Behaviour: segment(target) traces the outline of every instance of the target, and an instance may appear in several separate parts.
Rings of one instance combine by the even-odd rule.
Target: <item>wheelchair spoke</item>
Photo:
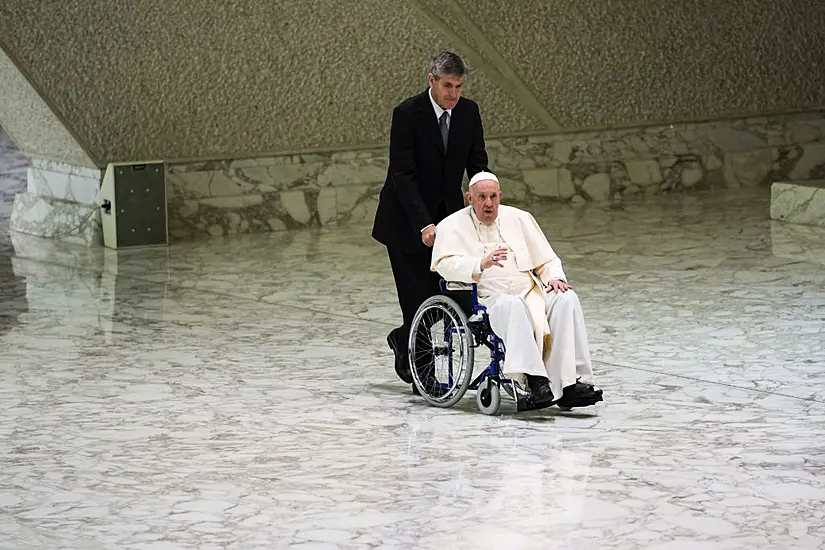
[[[472,371],[472,350],[469,346],[473,339],[463,311],[456,307],[454,302],[441,296],[430,298],[419,309],[411,327],[410,350],[414,377],[422,395],[430,402],[439,406],[451,406],[466,390]]]
[[[467,338],[466,329],[462,327],[455,317],[442,309],[430,308],[423,312],[420,323],[416,329],[413,359],[418,371],[420,381],[430,396],[437,398],[451,393],[462,379],[463,370],[467,368],[462,341]]]

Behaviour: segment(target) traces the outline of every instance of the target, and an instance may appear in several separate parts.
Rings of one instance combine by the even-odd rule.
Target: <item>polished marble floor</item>
[[[769,192],[757,190],[649,198],[621,207],[543,207],[534,212],[561,256],[585,309],[599,385],[605,389],[605,403],[578,412],[544,411],[488,417],[478,413],[471,395],[451,410],[427,407],[394,377],[385,335],[399,317],[386,257],[365,226],[209,240],[158,249],[117,252],[51,244],[2,231],[0,330],[0,549],[555,549],[825,549],[825,231],[781,225],[767,220]]]

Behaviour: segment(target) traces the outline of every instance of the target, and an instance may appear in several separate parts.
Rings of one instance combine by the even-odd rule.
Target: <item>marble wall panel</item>
[[[373,216],[377,202],[377,194],[386,176],[388,153],[384,150],[334,152],[322,154],[316,153],[231,161],[168,165],[167,188],[170,217],[170,233],[173,238],[196,238],[204,236],[325,226],[342,222],[364,221]]]
[[[170,200],[168,207],[170,239],[185,240],[216,236],[300,229],[325,226],[336,222],[338,217],[337,196],[335,189],[304,189],[197,199]]]
[[[499,175],[507,202],[524,207],[543,202],[578,203],[617,201],[649,194],[681,192],[718,187],[767,187],[773,182],[825,178],[825,117],[820,112],[788,117],[751,119],[595,132],[511,137],[486,140],[491,169]],[[371,222],[386,172],[389,157],[386,147],[366,150],[297,154],[274,157],[175,164],[167,164],[167,187],[170,237],[174,240]],[[34,159],[28,169],[28,190],[19,197],[15,210],[17,230],[46,237],[75,239],[79,242],[98,242],[96,215],[90,212],[98,200],[100,170]]]
[[[787,117],[750,119],[592,132],[487,139],[490,166],[500,178],[508,202],[526,207],[537,202],[551,201],[579,203],[617,201],[636,195],[676,192],[727,186],[768,186],[771,182],[788,178],[803,179],[825,172],[825,117],[820,112]],[[387,148],[291,155],[257,159],[170,165],[168,178],[172,238],[195,238],[200,236],[311,227],[371,221],[388,164]]]
[[[25,189],[15,194],[9,218],[9,228],[14,231],[33,236],[76,243],[88,246],[102,244],[102,231],[99,208],[99,198],[101,178],[101,170],[57,161],[32,158],[28,160]]]
[[[15,195],[26,190],[27,171],[30,161],[28,157],[20,151],[14,142],[4,129],[0,127],[0,230],[5,232],[8,228],[9,217],[11,213]]]
[[[27,175],[27,191],[32,194],[45,196],[86,205],[98,205],[99,201],[102,172],[98,169],[34,158],[28,168]]]
[[[770,215],[771,219],[796,224],[825,227],[825,180],[820,181],[792,182],[775,182],[771,187],[771,200]]]
[[[371,222],[374,218],[378,203],[378,198],[383,184],[373,184],[354,185],[336,188],[336,194],[338,210],[337,223],[343,224],[367,222]]]
[[[48,196],[25,192],[16,194],[10,219],[10,229],[27,235],[75,243],[88,246],[100,245],[103,241],[99,206],[63,200]]]

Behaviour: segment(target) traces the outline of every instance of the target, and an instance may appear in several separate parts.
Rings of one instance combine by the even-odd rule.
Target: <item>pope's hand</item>
[[[500,248],[495,250],[485,257],[482,260],[480,264],[482,269],[487,269],[494,265],[502,267],[501,261],[506,260],[507,256],[507,248]]]
[[[426,247],[432,247],[434,244],[436,233],[435,225],[431,225],[422,232],[422,240]]]
[[[555,279],[548,282],[548,287],[546,292],[549,293],[556,291],[567,292],[565,291],[569,290],[573,287],[560,280]]]

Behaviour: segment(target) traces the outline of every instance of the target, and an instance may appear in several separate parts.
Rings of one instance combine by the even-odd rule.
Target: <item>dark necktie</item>
[[[447,111],[444,111],[441,116],[439,120],[439,126],[445,151],[447,150],[448,136],[449,132],[448,123],[449,115]]]

